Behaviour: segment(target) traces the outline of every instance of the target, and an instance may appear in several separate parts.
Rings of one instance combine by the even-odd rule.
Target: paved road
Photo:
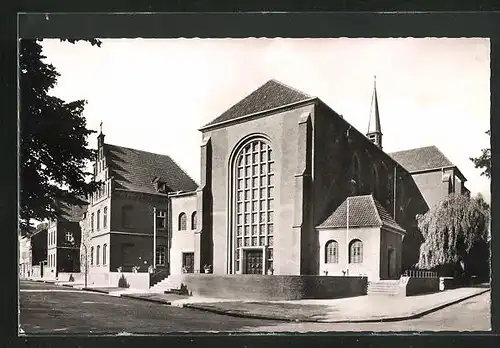
[[[479,330],[486,331],[490,328],[489,309],[489,293],[481,295],[421,318],[402,322],[350,324],[298,323],[239,318],[151,303],[132,299],[115,297],[46,284],[22,281],[20,296],[20,325],[26,334],[39,333],[47,334],[84,333],[154,333],[214,331],[275,332],[283,331],[292,332],[323,331],[394,331]]]

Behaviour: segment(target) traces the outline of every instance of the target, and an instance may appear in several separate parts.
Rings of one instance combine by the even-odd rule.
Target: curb
[[[166,305],[171,305],[171,303],[170,301],[154,299],[147,298],[131,295],[125,294],[121,294],[120,297],[130,298],[133,299],[149,302]]]
[[[330,323],[358,323],[381,322],[391,322],[409,320],[419,318],[426,315],[444,308],[483,294],[491,290],[490,289],[486,289],[480,292],[463,297],[420,312],[401,316],[361,319],[332,320],[316,319],[296,319],[255,314],[238,312],[233,310],[226,310],[202,306],[204,305],[190,304],[184,304],[183,307],[198,310],[236,317],[247,318],[273,320],[291,322],[307,322]]]
[[[82,288],[81,290],[93,292],[106,294],[110,294],[110,292],[105,290],[96,289],[92,288]]]

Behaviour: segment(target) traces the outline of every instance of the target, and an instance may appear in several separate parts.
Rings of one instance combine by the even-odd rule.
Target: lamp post
[[[153,270],[157,269],[156,268],[156,234],[157,230],[156,225],[156,207],[153,207],[153,230],[154,228],[153,235]]]
[[[88,259],[87,248],[86,244],[83,244],[85,251],[85,290],[87,287],[87,282],[88,266]]]
[[[347,197],[347,205],[346,224],[346,262],[347,260],[346,267],[346,275],[349,276],[349,197]]]

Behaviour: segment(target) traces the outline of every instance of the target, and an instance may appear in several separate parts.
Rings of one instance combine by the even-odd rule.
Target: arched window
[[[166,258],[166,250],[165,246],[158,246],[156,250],[156,264],[159,266],[165,266]]]
[[[178,221],[178,230],[186,230],[187,228],[187,218],[185,213],[183,212],[179,214]]]
[[[94,263],[94,247],[92,246],[90,250],[90,265],[93,265]]]
[[[103,265],[106,265],[107,259],[107,244],[104,244],[103,247],[103,252],[102,261]]]
[[[197,228],[197,216],[196,211],[194,211],[191,216],[191,229],[194,230]]]
[[[266,271],[273,267],[274,223],[274,160],[271,146],[263,139],[253,139],[242,147],[236,155],[235,160],[232,164],[234,182],[233,191],[233,201],[234,207],[233,216],[234,271],[245,271],[240,263],[241,249],[245,247],[267,246],[267,254],[263,255],[262,264],[256,266],[266,267]]]
[[[334,240],[331,240],[326,243],[325,248],[325,263],[338,263],[338,242]]]
[[[98,244],[96,251],[97,249],[96,254],[96,265],[99,265],[100,263],[100,247]]]
[[[352,158],[352,175],[350,184],[351,188],[351,194],[357,195],[359,192],[361,185],[360,164],[358,157],[354,154]]]
[[[108,216],[107,211],[108,213],[108,207],[104,207],[103,214],[103,228],[106,228],[107,226],[107,222]]]
[[[362,242],[358,239],[357,239],[350,241],[349,248],[349,263],[362,263],[363,261],[363,246]]]

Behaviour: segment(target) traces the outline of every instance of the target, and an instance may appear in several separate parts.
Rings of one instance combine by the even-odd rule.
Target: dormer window
[[[165,182],[160,178],[159,177],[155,177],[152,181],[157,192],[166,193],[167,190],[167,186]]]

